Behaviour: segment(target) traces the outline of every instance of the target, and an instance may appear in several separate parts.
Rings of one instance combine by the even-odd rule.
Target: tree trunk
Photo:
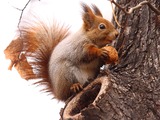
[[[98,98],[95,96],[91,96],[97,101],[91,100],[91,102],[89,96],[86,97],[84,102],[88,102],[87,105],[81,106],[81,100],[78,100],[77,105],[78,106],[74,106],[74,110],[69,115],[75,115],[79,114],[79,117],[74,118],[70,119],[99,120],[128,120],[132,119],[137,120],[160,120],[160,15],[156,14],[146,5],[141,8],[135,10],[131,15],[126,15],[123,11],[116,7],[116,14],[119,22],[122,26],[118,40],[115,44],[119,54],[119,64],[114,66],[109,66],[109,73],[107,77],[105,77],[105,81],[109,81],[109,86],[105,88],[103,95]],[[143,0],[120,0],[118,3],[119,5],[131,7],[135,6]],[[151,0],[151,3],[160,9],[160,0]],[[94,94],[97,95],[100,90],[100,85],[101,86],[105,83],[101,82],[95,87],[91,87],[92,89],[96,89],[98,92]],[[66,110],[68,103],[62,112],[62,117]],[[94,92],[88,91],[89,94]],[[63,119],[69,119],[68,118],[63,117]]]

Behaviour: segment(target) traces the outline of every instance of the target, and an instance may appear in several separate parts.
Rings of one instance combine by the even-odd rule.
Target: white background
[[[1,0],[0,7],[0,64],[0,120],[59,120],[59,114],[60,108],[62,108],[64,104],[55,100],[51,100],[52,96],[47,96],[47,94],[39,92],[40,88],[34,86],[29,82],[22,79],[19,75],[15,69],[8,71],[7,69],[9,65],[10,61],[5,59],[3,51],[15,36],[18,22],[21,12],[17,8],[22,9],[28,1],[26,0]],[[49,20],[56,19],[60,23],[64,23],[70,26],[72,31],[75,31],[82,25],[81,14],[80,0],[43,0],[37,1],[39,0],[33,0],[32,4],[29,5],[26,10],[28,14],[27,14],[26,18],[29,18],[31,13],[39,17],[43,17],[45,19]],[[111,10],[110,3],[106,0],[83,0],[88,4],[94,3],[100,8],[105,18],[111,21]]]

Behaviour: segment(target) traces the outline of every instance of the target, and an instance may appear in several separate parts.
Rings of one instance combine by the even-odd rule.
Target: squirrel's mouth
[[[114,40],[108,40],[108,44],[111,44],[113,41]]]
[[[110,44],[115,40],[111,39],[113,40],[107,39],[106,40],[106,44]]]

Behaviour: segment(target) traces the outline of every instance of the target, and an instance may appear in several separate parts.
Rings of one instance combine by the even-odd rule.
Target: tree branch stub
[[[85,119],[82,117],[84,117],[82,113],[82,112],[86,110],[86,108],[91,107],[96,107],[97,103],[100,99],[102,99],[103,94],[105,94],[107,92],[111,85],[109,78],[106,76],[102,76],[104,77],[100,77],[95,80],[87,86],[79,93],[75,96],[67,103],[66,104],[65,108],[61,110],[61,118],[62,116],[61,120],[80,120]]]

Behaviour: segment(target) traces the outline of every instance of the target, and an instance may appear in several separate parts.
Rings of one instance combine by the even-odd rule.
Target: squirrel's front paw
[[[118,62],[119,57],[118,59],[118,53],[116,49],[114,47],[110,46],[106,46],[100,49],[103,51],[102,54],[102,58],[106,64],[117,64]]]
[[[74,83],[70,88],[70,89],[73,93],[77,93],[81,91],[83,88],[83,86],[79,83]]]
[[[109,52],[105,49],[103,48],[105,47],[101,48],[101,56],[100,56],[103,61],[105,61],[109,58],[108,53]]]

